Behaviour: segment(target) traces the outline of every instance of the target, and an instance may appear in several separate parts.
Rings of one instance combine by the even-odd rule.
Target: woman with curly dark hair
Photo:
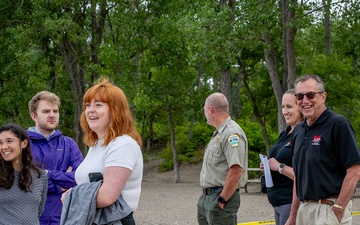
[[[47,190],[47,177],[46,172],[37,168],[33,162],[29,143],[29,139],[25,130],[21,127],[15,124],[7,124],[0,127],[0,194],[1,198],[0,211],[0,224],[20,224],[39,225],[39,217],[41,216],[46,198]]]

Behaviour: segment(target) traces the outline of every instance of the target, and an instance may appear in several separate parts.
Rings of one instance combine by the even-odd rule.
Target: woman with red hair
[[[83,110],[80,121],[81,126],[84,132],[83,142],[90,148],[84,160],[75,172],[75,178],[78,185],[91,182],[93,178],[103,179],[103,182],[97,193],[96,204],[96,208],[104,208],[109,206],[116,202],[121,195],[133,212],[137,209],[141,191],[141,186],[143,170],[143,161],[141,149],[142,141],[140,136],[136,129],[126,96],[122,90],[108,81],[107,79],[103,79],[86,92],[83,99]],[[121,220],[122,225],[136,225],[132,213]]]

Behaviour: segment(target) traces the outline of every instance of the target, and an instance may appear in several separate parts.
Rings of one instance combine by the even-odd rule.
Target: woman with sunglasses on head
[[[16,224],[39,225],[39,219],[42,213],[46,199],[48,182],[46,173],[35,166],[33,162],[30,148],[29,139],[25,130],[19,126],[14,124],[7,124],[0,127],[0,184],[0,194],[1,198],[0,205],[0,224]]]
[[[287,220],[288,219],[291,207],[293,192],[293,185],[294,173],[292,167],[291,137],[291,134],[296,125],[302,121],[303,117],[296,101],[294,89],[290,89],[283,95],[282,102],[282,113],[288,126],[285,130],[281,132],[277,141],[270,150],[269,160],[268,161],[273,181],[273,187],[267,189],[267,197],[274,209],[274,214],[276,225],[284,225]],[[263,171],[264,167],[261,162],[260,167]]]

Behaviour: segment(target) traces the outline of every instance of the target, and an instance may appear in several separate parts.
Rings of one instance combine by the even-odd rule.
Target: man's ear
[[[327,92],[324,92],[321,96],[323,99],[323,103],[325,103],[326,102]]]
[[[36,117],[37,117],[33,111],[31,114],[30,112],[30,115],[33,121],[36,121]]]

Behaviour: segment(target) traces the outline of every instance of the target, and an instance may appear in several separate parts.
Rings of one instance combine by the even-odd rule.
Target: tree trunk
[[[103,34],[105,23],[106,15],[108,10],[107,7],[107,1],[100,1],[100,3],[98,4],[91,4],[91,10],[92,8],[91,17],[91,30],[92,28],[91,36],[91,40],[90,44],[91,54],[90,53],[92,63],[96,65],[101,65],[101,62],[98,56],[99,54],[99,50],[101,42],[102,44],[103,38]],[[96,69],[92,69],[91,81],[96,80],[99,76],[99,75]]]
[[[71,42],[65,34],[58,46],[58,48],[62,56],[66,70],[71,82],[71,90],[73,94],[74,106],[74,114],[73,127],[74,137],[73,137],[75,141],[78,145],[84,156],[86,155],[87,149],[86,145],[82,142],[83,132],[79,123],[82,110],[82,98],[84,94],[85,86],[84,72],[85,70],[82,63],[78,61],[77,52],[81,55],[82,51],[81,47],[77,47],[80,45]]]
[[[194,126],[195,122],[195,120],[196,119],[192,118],[190,124],[189,131],[187,137],[187,142],[189,142],[192,136]]]
[[[325,43],[326,55],[329,56],[331,52],[331,33],[330,28],[331,24],[330,17],[330,6],[331,0],[322,0],[322,3],[324,8],[325,14],[324,12],[325,19],[324,17],[325,35]]]
[[[288,37],[286,30],[287,32],[286,24],[287,26],[287,15],[288,7],[287,0],[281,0],[280,2],[279,0],[282,11],[282,29],[283,47],[283,57],[284,61],[283,72],[283,81],[287,81],[289,72],[288,71],[288,58],[287,53],[288,55],[287,46],[287,35]],[[282,85],[283,90],[285,90],[288,88],[286,82],[283,82]]]
[[[251,100],[251,102],[253,109],[253,114],[260,125],[262,132],[262,136],[263,136],[266,148],[267,155],[269,155],[270,149],[270,144],[265,122],[262,119],[260,115],[259,110],[256,103],[256,99],[247,81],[248,74],[246,72],[244,63],[240,60],[238,60],[238,64],[240,65],[241,74],[243,75],[243,79],[244,87],[246,88],[248,95]]]
[[[223,93],[226,97],[228,101],[229,105],[229,113],[231,117],[232,115],[232,106],[231,87],[231,75],[230,68],[228,67],[222,67],[220,70],[220,85],[221,93]],[[230,8],[233,14],[234,14],[235,10],[235,1],[233,0],[220,0],[220,5],[223,6],[227,4]],[[228,54],[226,49],[224,49],[224,53],[222,54]],[[229,21],[229,27],[230,25],[232,21]]]
[[[284,57],[285,63],[284,61],[284,66],[287,66],[287,74],[285,78],[284,76],[283,83],[283,87],[287,88],[282,90],[285,91],[294,87],[294,83],[296,76],[296,63],[295,46],[295,42],[296,28],[293,23],[295,18],[295,6],[298,2],[295,0],[283,0],[282,8],[285,8],[281,11],[286,14],[282,17],[286,19],[283,21],[283,31],[285,38],[283,41],[285,44],[286,57]]]
[[[170,109],[167,110],[169,123],[170,133],[170,143],[173,157],[174,173],[175,183],[179,183],[180,181],[179,167],[178,156],[176,147],[175,142],[175,126],[173,121],[172,114]]]
[[[240,118],[241,106],[241,97],[240,93],[241,89],[241,83],[243,78],[242,77],[241,73],[239,72],[236,77],[237,78],[236,82],[237,81],[236,89],[233,101],[232,100],[233,104],[233,117],[236,121],[237,120]]]
[[[194,90],[192,94],[194,96],[198,95],[197,94],[196,91],[198,91],[201,85],[201,81],[203,78],[202,74],[204,63],[204,54],[202,54],[201,57],[201,59],[199,67],[197,71],[197,79],[195,85],[193,89]],[[193,132],[194,124],[195,124],[195,120],[194,115],[191,119],[191,121],[187,138],[187,142],[189,142],[192,136]],[[199,104],[200,103],[196,101],[196,98],[192,98],[192,103],[194,107],[193,110],[194,108],[196,112],[195,105]]]
[[[231,89],[231,76],[230,71],[227,67],[226,69],[222,68],[220,71],[220,81],[221,93],[225,95],[229,103],[229,111],[230,117],[232,114],[232,106]]]
[[[149,123],[149,127],[148,136],[146,142],[147,142],[146,147],[146,151],[149,155],[151,148],[151,141],[153,138],[153,132],[154,134],[153,128],[154,116],[152,115],[150,115]]]
[[[282,114],[282,104],[281,106],[283,92],[282,88],[278,74],[278,64],[275,52],[273,48],[271,47],[272,45],[270,34],[269,34],[262,36],[265,41],[268,47],[264,49],[265,62],[266,62],[272,85],[276,99],[277,103],[278,113],[278,130],[279,134],[282,130],[284,130],[286,126],[285,121]]]

